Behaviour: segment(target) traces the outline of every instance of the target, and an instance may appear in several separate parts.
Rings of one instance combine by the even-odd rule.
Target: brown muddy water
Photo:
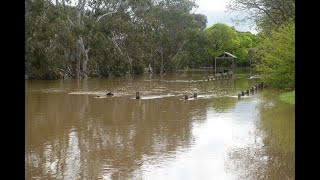
[[[140,76],[111,78],[94,78],[86,80],[25,81],[25,179],[146,179],[189,180],[200,179],[204,180],[265,179],[295,179],[295,174],[295,106],[277,100],[278,90],[266,89],[260,90],[256,93],[238,100],[237,95],[240,91],[245,90],[260,80],[248,78],[244,73],[236,78],[203,82],[204,71],[188,71],[177,74],[168,74],[164,76],[144,74]],[[195,92],[199,93],[197,98],[181,99],[186,94],[191,95]],[[136,91],[140,91],[141,99],[135,100]],[[110,90],[115,96],[105,96]]]

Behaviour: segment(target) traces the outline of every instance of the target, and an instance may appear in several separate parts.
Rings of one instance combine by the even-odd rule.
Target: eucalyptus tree
[[[259,29],[270,32],[274,28],[278,27],[284,22],[291,20],[295,21],[295,0],[231,0],[227,7],[232,11],[239,11],[246,15],[240,20],[250,19],[254,21]]]
[[[180,68],[185,67],[189,67],[189,66],[194,68],[197,67],[205,60],[203,54],[205,54],[205,46],[206,48],[209,42],[209,37],[206,32],[204,32],[205,27],[206,29],[207,17],[201,14],[191,14],[191,16],[189,16],[188,25],[190,27],[185,29],[184,38],[186,38],[188,42],[185,45],[183,49],[176,56],[173,60],[173,65],[175,66],[175,70],[178,71]]]
[[[176,70],[180,67],[181,63],[181,58],[185,52],[187,45],[191,43],[190,38],[190,33],[195,30],[200,31],[205,27],[206,22],[206,18],[195,18],[195,15],[190,12],[196,5],[194,1],[186,0],[154,0],[151,7],[146,12],[145,20],[148,28],[149,43],[150,43],[152,48],[150,52],[152,59],[151,63],[158,72],[162,73],[168,70]]]
[[[188,67],[197,68],[201,65],[209,60],[211,58],[208,58],[207,47],[209,46],[210,42],[210,38],[209,34],[203,31],[195,31],[190,33],[190,41],[185,48],[185,53],[187,53],[186,60],[184,65]]]
[[[62,31],[68,29],[67,25],[61,19],[61,14],[51,1],[41,0],[27,0],[25,6],[26,7],[25,14],[25,62],[26,74],[31,78],[50,79],[54,79],[58,78],[59,73],[58,69],[60,65],[64,63],[63,45],[67,45],[72,39],[68,33],[65,33]]]
[[[68,18],[71,24],[78,30],[77,36],[76,47],[74,51],[72,64],[74,76],[74,78],[79,78],[82,72],[83,77],[87,77],[88,72],[87,71],[87,67],[89,59],[90,43],[93,37],[97,34],[93,33],[100,20],[105,17],[122,11],[126,11],[127,7],[127,2],[123,1],[107,0],[109,1],[103,0],[88,0],[88,2],[85,0],[78,0],[76,7],[76,18],[74,23]],[[108,39],[113,41],[114,45],[118,48],[118,44],[114,41],[115,37]],[[80,69],[81,63],[82,65],[82,69]],[[85,6],[87,8],[85,11]]]
[[[67,74],[71,77],[77,79],[82,77],[86,78],[90,72],[95,71],[106,76],[111,74],[120,75],[127,73],[141,73],[143,68],[149,65],[162,72],[166,69],[177,69],[187,63],[189,54],[195,55],[189,47],[193,42],[193,47],[198,49],[198,54],[201,46],[199,42],[195,43],[197,37],[201,37],[201,33],[206,24],[206,16],[192,14],[191,10],[195,6],[194,1],[188,0],[81,0],[74,1],[67,0],[26,0],[26,73],[36,78],[55,79],[59,73]]]

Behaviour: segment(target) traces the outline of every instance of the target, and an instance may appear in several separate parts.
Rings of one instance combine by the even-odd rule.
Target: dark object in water
[[[113,96],[114,94],[110,92],[105,95],[109,96]]]
[[[190,96],[186,95],[185,94],[184,99],[188,99],[189,97]]]

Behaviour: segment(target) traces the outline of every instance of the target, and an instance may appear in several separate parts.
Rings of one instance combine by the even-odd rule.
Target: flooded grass
[[[295,104],[295,91],[291,91],[289,92],[285,92],[287,93],[280,94],[279,99],[280,97],[280,100],[287,102],[291,104]]]

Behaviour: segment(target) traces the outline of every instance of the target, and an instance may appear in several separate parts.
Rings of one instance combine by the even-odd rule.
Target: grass
[[[279,96],[280,100],[287,102],[294,105],[295,103],[295,90],[292,91],[280,94]]]

